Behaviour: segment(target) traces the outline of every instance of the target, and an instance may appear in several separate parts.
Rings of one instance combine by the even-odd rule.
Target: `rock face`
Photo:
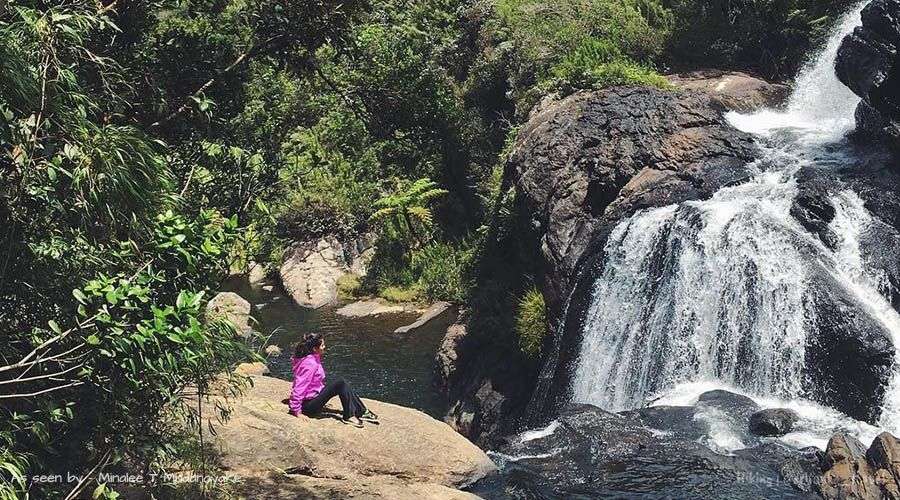
[[[460,347],[466,336],[467,332],[465,324],[456,323],[448,327],[447,331],[437,351],[435,359],[436,373],[436,379],[438,387],[445,391],[449,385],[450,377],[456,369],[456,363],[459,353]]]
[[[532,271],[547,303],[551,326],[562,320],[562,309],[593,249],[602,248],[606,237],[618,221],[641,209],[708,197],[721,187],[749,178],[748,164],[754,159],[756,149],[752,137],[731,127],[724,118],[725,108],[716,98],[704,92],[688,90],[674,92],[642,87],[618,87],[595,92],[579,93],[536,111],[520,132],[508,162],[506,174],[516,192],[516,212],[524,228],[519,237],[531,258],[524,259],[536,268]],[[513,340],[505,353],[498,345],[496,331],[479,328],[471,330],[458,362],[464,375],[450,379],[451,412],[461,428],[471,425],[471,436],[484,441],[489,429],[501,429],[492,415],[499,411],[499,420],[514,421],[524,413],[540,415],[549,407],[566,400],[562,393],[570,386],[565,378],[568,360],[577,353],[578,338],[559,339],[559,361],[546,364],[559,371],[559,375],[543,373],[538,383],[533,361],[516,354]],[[526,408],[533,394],[547,395],[548,403]],[[498,394],[480,399],[475,395],[487,393],[486,386]]]
[[[895,146],[900,146],[900,0],[874,0],[862,11],[862,25],[844,39],[839,49],[836,67],[838,78],[863,100],[856,112],[857,124],[861,129],[871,132],[879,132],[892,138]]]
[[[502,468],[503,484],[491,491],[473,490],[488,497],[498,489],[516,492],[520,497],[533,498],[809,498],[815,493],[821,473],[818,455],[811,451],[797,451],[772,443],[743,450],[731,456],[714,452],[695,438],[701,433],[695,428],[704,421],[692,417],[693,408],[667,407],[652,408],[656,420],[651,424],[641,412],[614,414],[589,405],[570,405],[561,412],[558,419],[545,429],[523,433],[511,439],[509,444],[500,450],[499,456],[508,459]],[[711,403],[722,403],[736,411],[731,417],[740,418],[741,396],[719,394],[707,399]],[[655,426],[667,422],[663,428]]]
[[[620,87],[598,92],[575,94],[535,115],[521,131],[509,160],[509,167],[517,191],[522,197],[525,211],[532,215],[532,226],[537,228],[541,253],[545,260],[547,282],[544,295],[556,310],[569,289],[579,262],[592,242],[596,242],[598,234],[611,229],[610,224],[642,208],[666,205],[686,200],[707,197],[724,185],[748,178],[745,166],[754,158],[754,146],[750,136],[732,128],[723,118],[724,107],[708,94],[694,91],[672,92],[649,88]]]
[[[821,493],[827,499],[861,499],[872,500],[900,498],[900,441],[889,433],[882,433],[874,441],[867,451],[857,439],[840,433],[834,435],[829,442],[826,453],[826,461],[827,469],[821,480]]]
[[[759,436],[782,436],[788,433],[792,430],[795,423],[799,420],[799,416],[793,410],[777,408],[764,410],[754,413],[749,420],[749,428],[752,433]]]
[[[252,498],[468,498],[472,496],[456,490],[494,473],[496,467],[483,452],[445,424],[415,410],[366,399],[367,406],[380,416],[381,425],[367,425],[361,429],[344,424],[332,413],[316,418],[290,416],[281,400],[289,394],[291,383],[269,377],[253,376],[253,387],[233,404],[232,418],[224,424],[216,424],[215,442],[221,453],[219,462],[227,471],[245,478],[242,492]],[[339,410],[339,404],[330,408]]]
[[[763,108],[779,106],[785,102],[789,94],[790,89],[787,85],[770,83],[766,81],[741,72],[714,70],[701,70],[667,76],[668,80],[679,89],[701,91],[710,95],[727,109],[747,113]]]
[[[321,240],[296,244],[288,251],[284,262],[280,268],[279,273],[283,287],[300,307],[316,309],[334,302],[337,298],[337,280],[346,273],[353,272],[361,276],[365,275],[368,262],[374,252],[374,248],[371,237],[365,237],[356,242],[345,244],[329,235]]]
[[[231,292],[220,292],[210,300],[207,306],[206,312],[208,319],[224,319],[230,321],[234,326],[238,333],[244,336],[249,335],[253,329],[252,325],[251,304],[237,293]]]

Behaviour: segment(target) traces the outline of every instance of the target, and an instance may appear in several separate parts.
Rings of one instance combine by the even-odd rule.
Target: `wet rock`
[[[818,493],[820,480],[822,473],[822,463],[824,459],[824,453],[817,448],[813,447],[798,450],[776,442],[770,442],[735,452],[737,456],[766,465],[776,472],[779,480],[787,483],[792,486],[798,491],[813,494]]]
[[[774,444],[731,456],[716,453],[695,440],[670,433],[662,433],[646,427],[636,413],[614,414],[589,405],[570,405],[561,412],[558,420],[547,430],[521,434],[500,450],[499,457],[507,459],[503,467],[504,489],[528,498],[627,498],[664,496],[668,498],[809,498],[809,482],[815,485],[820,474],[817,456]]]
[[[807,231],[818,236],[825,245],[832,249],[836,248],[836,238],[829,226],[836,216],[836,210],[831,201],[826,182],[818,180],[814,182],[802,182],[798,193],[791,206],[790,213]]]
[[[823,267],[809,276],[809,286],[813,295],[809,305],[817,310],[817,321],[811,335],[807,339],[805,376],[805,387],[810,396],[823,404],[837,409],[859,420],[875,423],[880,413],[887,385],[892,372],[895,356],[895,350],[890,331],[879,321],[871,316],[861,303],[849,294],[845,286]]]
[[[286,406],[279,402],[290,393],[290,382],[268,377],[253,376],[253,386],[246,394],[234,401],[231,418],[223,424],[212,418],[209,423],[217,430],[213,437],[224,468],[250,482],[245,487],[260,494],[253,498],[276,498],[267,493],[285,491],[306,498],[471,498],[455,491],[494,472],[496,467],[483,452],[446,425],[416,410],[365,399],[367,406],[380,416],[381,425],[367,425],[361,429],[346,425],[326,412],[321,418],[295,417],[288,414]],[[329,411],[338,413],[340,404],[335,401],[329,405]]]
[[[858,127],[866,131],[880,133],[891,139],[895,146],[900,146],[900,0],[873,0],[862,11],[862,24],[843,40],[838,52],[836,63],[836,71],[838,78],[863,100],[856,114]]]
[[[247,336],[253,331],[251,311],[252,307],[250,303],[238,294],[233,292],[220,292],[211,299],[207,305],[206,312],[207,318],[212,320],[219,319],[223,319],[232,323],[238,333],[243,336]]]
[[[698,397],[697,407],[709,407],[714,408],[729,416],[739,419],[748,419],[760,409],[759,405],[749,397],[723,390],[714,390],[705,392]]]
[[[672,75],[666,77],[672,84],[681,89],[701,91],[711,95],[718,102],[730,110],[746,113],[763,108],[778,107],[786,101],[790,90],[787,85],[779,84],[774,84],[741,72],[708,69]]]
[[[749,423],[749,428],[752,433],[759,436],[782,436],[788,433],[792,430],[795,423],[799,420],[799,416],[793,410],[780,408],[773,408],[759,411],[750,416]]]
[[[509,166],[517,192],[522,196],[527,213],[533,214],[535,227],[540,228],[538,244],[546,261],[548,285],[544,291],[551,303],[558,304],[569,287],[576,265],[599,230],[642,208],[666,205],[684,200],[708,197],[721,186],[747,178],[746,164],[753,160],[755,150],[750,136],[730,127],[723,117],[724,109],[707,94],[693,91],[673,92],[641,87],[619,87],[598,92],[580,93],[562,100],[534,116],[522,129],[510,156]]]

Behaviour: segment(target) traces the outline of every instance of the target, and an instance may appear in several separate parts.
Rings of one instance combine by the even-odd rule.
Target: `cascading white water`
[[[647,400],[687,384],[710,381],[761,396],[789,399],[801,397],[807,335],[815,328],[817,317],[810,304],[807,277],[824,269],[836,278],[868,313],[894,334],[895,345],[900,345],[900,317],[882,295],[883,280],[868,271],[859,248],[859,238],[871,220],[857,194],[846,190],[831,200],[837,214],[829,227],[839,240],[834,250],[826,247],[789,214],[797,190],[794,173],[805,165],[839,163],[845,158],[835,145],[853,126],[853,111],[860,100],[835,78],[833,66],[840,40],[858,24],[864,2],[839,21],[824,50],[801,72],[787,107],[748,115],[729,114],[729,120],[738,128],[760,136],[764,153],[757,176],[748,183],[722,189],[710,199],[642,211],[617,225],[607,241],[602,274],[597,280],[583,328],[583,341],[573,380],[573,399],[617,411],[646,405]],[[900,422],[900,381],[891,384],[883,415],[883,426],[894,430]]]

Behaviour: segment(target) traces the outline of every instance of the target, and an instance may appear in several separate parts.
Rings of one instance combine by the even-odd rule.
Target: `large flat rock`
[[[467,498],[465,494],[455,491],[495,472],[496,468],[484,452],[443,423],[413,409],[366,399],[368,407],[381,417],[380,425],[367,424],[361,429],[342,423],[336,414],[325,413],[321,418],[295,417],[288,414],[286,405],[281,402],[290,393],[290,382],[263,376],[252,376],[253,386],[245,395],[233,402],[232,418],[224,424],[216,424],[215,440],[223,469],[245,478],[245,493],[268,498],[295,498],[305,490],[311,498],[342,498],[353,496],[368,498]],[[328,407],[336,412],[340,409],[336,398]]]

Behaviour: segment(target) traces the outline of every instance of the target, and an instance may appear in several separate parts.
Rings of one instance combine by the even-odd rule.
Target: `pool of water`
[[[273,376],[291,380],[290,359],[293,345],[309,332],[320,332],[326,336],[326,350],[323,361],[328,377],[338,377],[346,379],[360,396],[418,409],[438,419],[443,418],[447,408],[446,398],[435,388],[435,355],[444,334],[455,316],[449,312],[408,334],[394,334],[394,328],[413,322],[418,315],[412,314],[387,315],[375,318],[347,319],[335,314],[336,309],[342,304],[317,310],[309,310],[299,307],[277,286],[270,290],[240,282],[230,282],[223,288],[239,294],[253,304],[255,317],[259,323],[257,329],[270,338],[265,344],[273,344],[282,348],[282,355],[269,359],[268,364]]]

